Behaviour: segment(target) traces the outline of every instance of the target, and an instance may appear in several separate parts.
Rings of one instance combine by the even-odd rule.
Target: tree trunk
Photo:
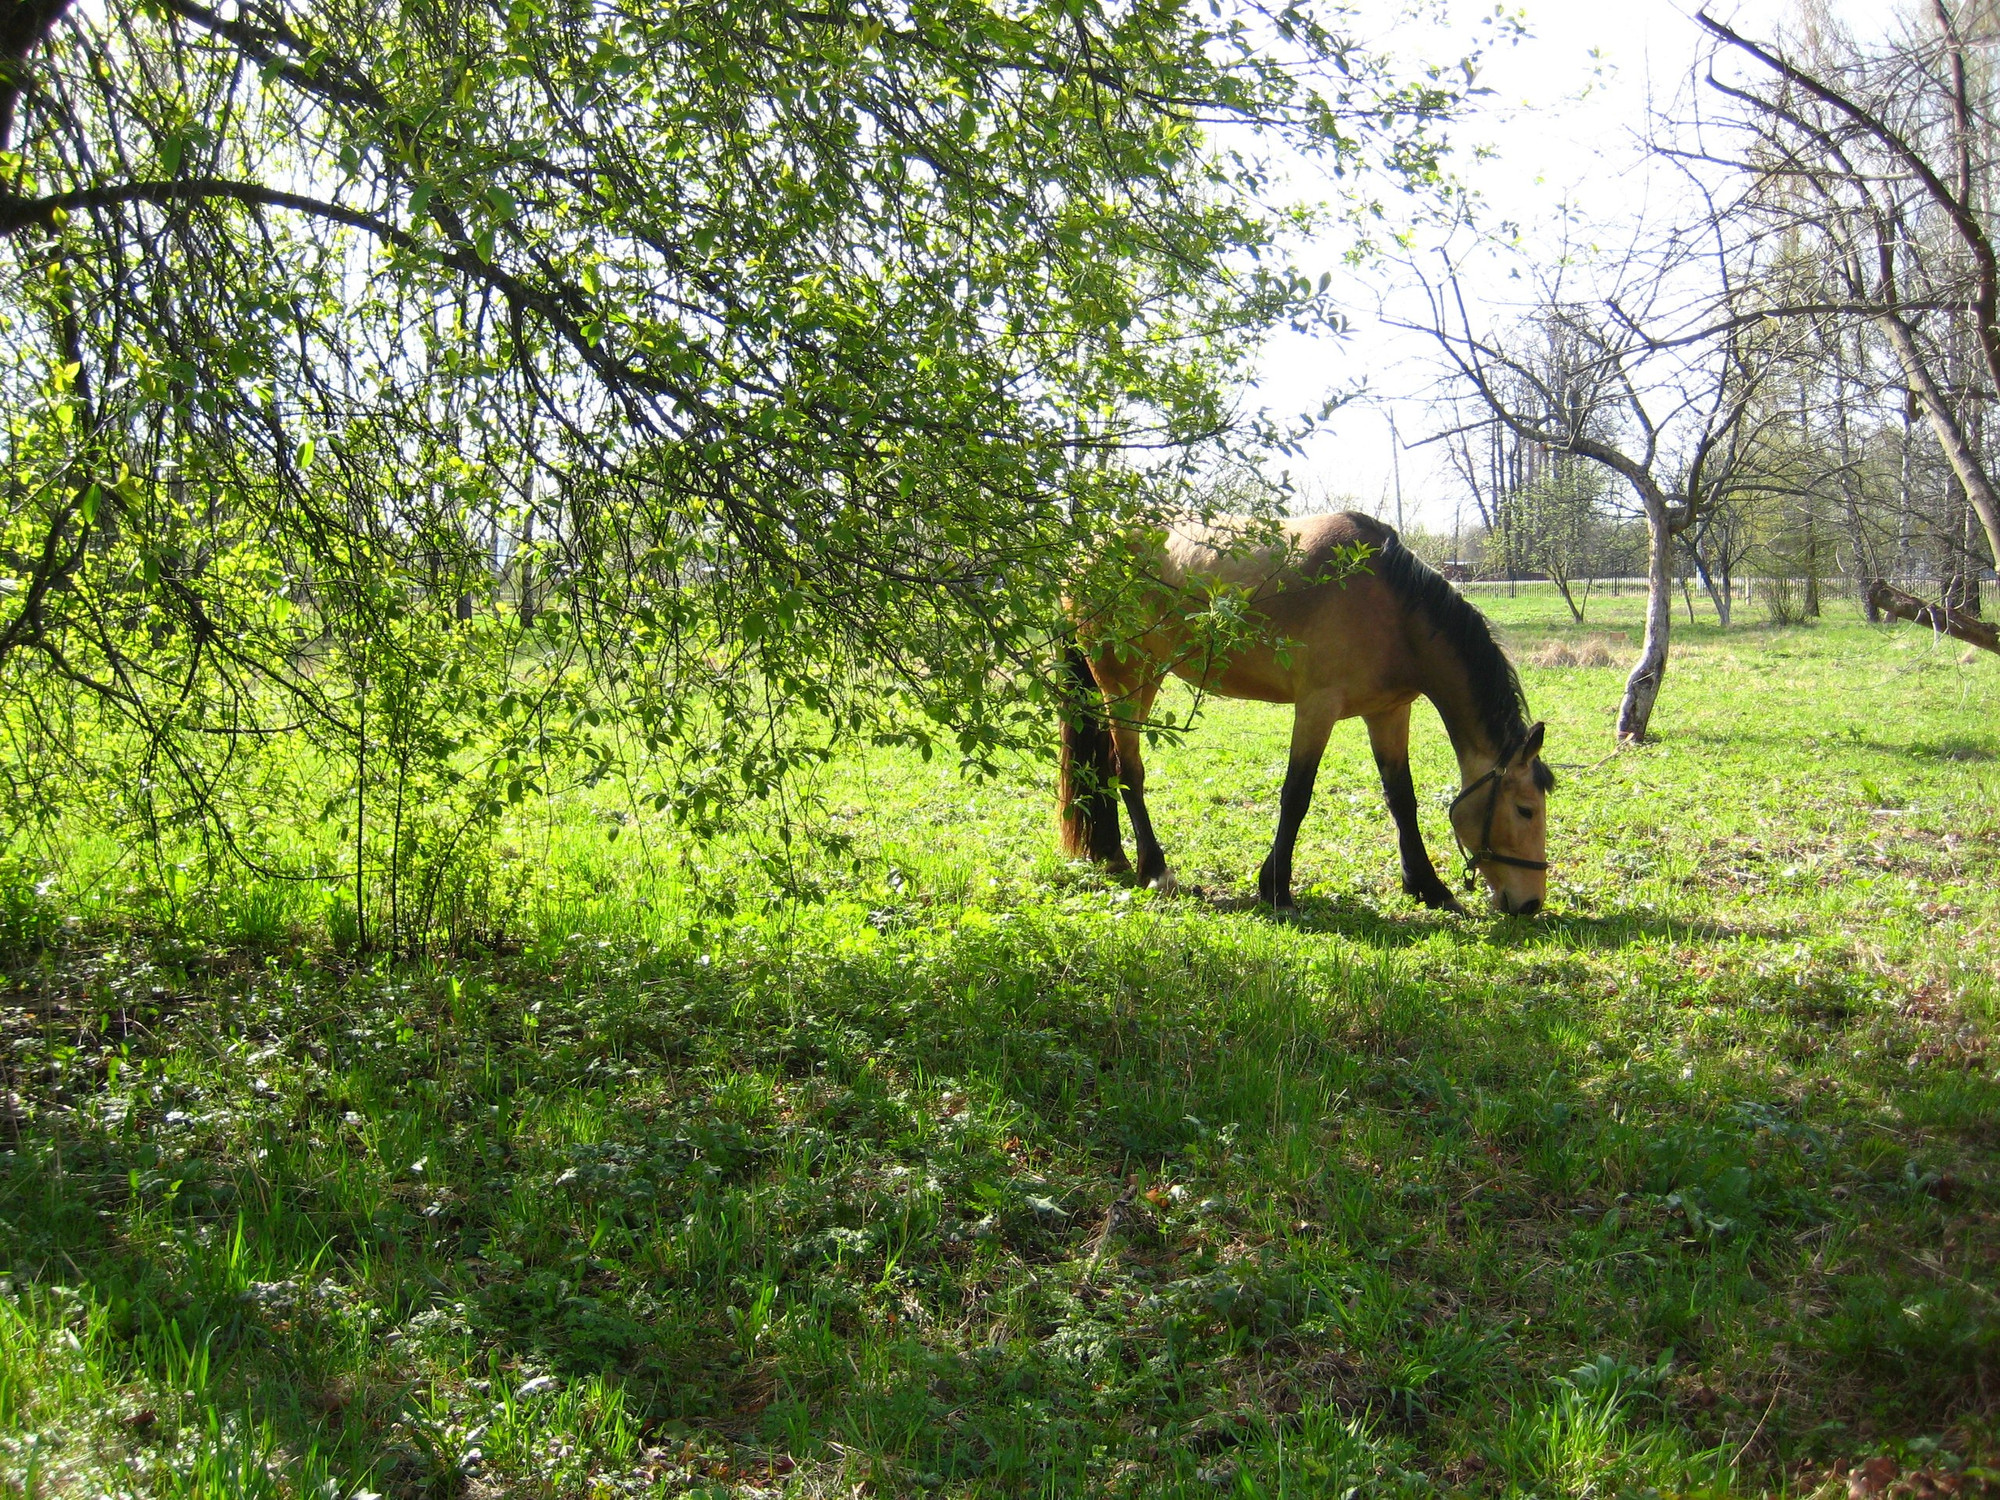
[[[1867,368],[1862,326],[1857,324],[1850,331],[1854,340],[1851,365],[1846,335],[1835,340],[1837,382],[1834,402],[1839,446],[1841,492],[1852,566],[1851,578],[1867,621],[1878,623],[1881,615],[1872,602],[1871,581],[1879,572],[1867,543],[1867,529],[1862,516],[1862,498],[1855,480],[1854,449],[1850,412],[1853,404],[1850,399],[1851,371]]]
[[[1580,608],[1572,594],[1569,580],[1565,572],[1551,568],[1551,575],[1572,615],[1575,623],[1579,625],[1583,624],[1585,619],[1584,610]]]
[[[1982,615],[1978,564],[1974,547],[1974,515],[1968,506],[1961,514],[1962,533],[1957,551],[1955,574],[1952,585],[1947,589],[1944,601],[1950,608],[1975,616]]]
[[[1689,549],[1697,576],[1716,611],[1720,626],[1724,629],[1729,628],[1731,616],[1728,575],[1725,568],[1720,586],[1707,565],[1698,546],[1691,544]]]
[[[1694,562],[1694,575],[1702,581],[1702,592],[1708,595],[1708,601],[1716,607],[1716,622],[1726,630],[1730,627],[1730,571],[1726,565],[1722,570],[1722,587],[1716,589],[1716,576],[1708,571],[1708,558],[1704,558],[1699,538],[1690,534],[1688,538],[1688,558]],[[1729,556],[1725,549],[1724,556]]]
[[[21,94],[31,83],[31,76],[25,65],[28,55],[45,41],[57,22],[70,7],[71,0],[16,0],[0,14],[0,151],[12,146],[14,124]]]
[[[1806,514],[1806,568],[1804,616],[1810,619],[1818,619],[1821,613],[1819,581],[1821,565],[1818,534],[1815,518],[1816,512],[1812,509],[1810,500]]]
[[[1870,590],[1871,601],[1885,614],[1919,624],[1992,652],[2000,653],[2000,627],[1946,606],[1934,605],[1894,587],[1883,580],[1876,580]]]
[[[1806,573],[1804,617],[1817,619],[1820,615],[1819,576],[1820,564],[1816,521],[1818,500],[1816,495],[1809,493],[1803,497],[1801,509],[1804,524]],[[1800,452],[1812,452],[1814,447],[1808,413],[1812,407],[1802,368],[1799,377],[1799,405],[1798,409]]]
[[[1650,496],[1644,498],[1648,532],[1648,584],[1645,633],[1640,657],[1629,675],[1617,722],[1617,739],[1623,743],[1643,743],[1647,737],[1649,721],[1667,666],[1671,626],[1672,560],[1673,537],[1666,505],[1661,498]]]
[[[1906,391],[1902,414],[1902,429],[1899,456],[1899,509],[1898,532],[1893,572],[1897,577],[1908,577],[1911,572],[1911,556],[1914,538],[1913,487],[1913,457],[1916,398],[1914,391]]]
[[[535,622],[537,608],[533,559],[533,548],[535,536],[535,514],[532,509],[527,513],[519,556],[518,580],[519,588],[518,609],[520,625],[524,629],[531,628]]]
[[[1906,322],[1892,313],[1877,320],[1895,352],[1908,382],[1930,418],[1930,425],[1983,528],[1995,565],[2000,567],[2000,499],[1946,397],[1928,368]]]

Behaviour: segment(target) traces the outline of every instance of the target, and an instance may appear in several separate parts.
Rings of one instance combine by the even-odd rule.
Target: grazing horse
[[[1462,787],[1449,813],[1469,884],[1476,869],[1500,911],[1532,916],[1546,899],[1545,800],[1555,778],[1539,758],[1545,725],[1528,722],[1519,680],[1479,611],[1401,543],[1394,529],[1364,515],[1347,513],[1283,521],[1274,540],[1244,542],[1253,523],[1228,520],[1169,533],[1155,558],[1134,625],[1117,631],[1081,607],[1065,664],[1072,694],[1062,724],[1059,798],[1062,839],[1068,853],[1126,869],[1114,790],[1133,823],[1140,882],[1167,891],[1174,882],[1147,811],[1141,738],[1156,695],[1169,671],[1208,693],[1296,706],[1275,842],[1259,873],[1259,896],[1274,907],[1290,908],[1294,848],[1330,731],[1342,718],[1363,717],[1399,839],[1404,891],[1432,908],[1464,910],[1433,866],[1421,833],[1408,756],[1411,704],[1426,696],[1440,715],[1458,760]],[[1218,587],[1242,599],[1253,635],[1218,649],[1201,619]]]

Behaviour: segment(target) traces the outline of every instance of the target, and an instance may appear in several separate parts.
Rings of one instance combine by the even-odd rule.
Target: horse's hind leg
[[[1058,670],[1060,725],[1057,801],[1062,848],[1073,857],[1092,859],[1112,872],[1130,869],[1123,851],[1116,791],[1116,753],[1106,704],[1093,669],[1080,643],[1069,644]]]
[[[1409,767],[1410,705],[1365,719],[1387,803],[1398,831],[1404,893],[1435,909],[1460,911],[1464,910],[1434,868],[1420,829],[1417,800]]]
[[[1259,873],[1259,899],[1279,909],[1292,908],[1292,862],[1299,830],[1311,802],[1317,774],[1331,730],[1340,717],[1340,701],[1331,694],[1320,694],[1300,700],[1296,707],[1287,772],[1281,793],[1279,824],[1271,851]]]
[[[1109,703],[1120,793],[1133,830],[1136,860],[1136,877],[1143,886],[1170,893],[1175,883],[1150,819],[1144,794],[1145,778],[1140,725],[1146,722],[1163,679],[1160,674],[1121,670],[1101,657],[1093,669]]]

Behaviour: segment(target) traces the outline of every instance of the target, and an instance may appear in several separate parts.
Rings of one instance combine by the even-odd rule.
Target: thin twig
[[[1125,1211],[1136,1196],[1138,1179],[1136,1175],[1129,1180],[1122,1193],[1114,1199],[1107,1209],[1103,1224],[1093,1241],[1091,1251],[1085,1267],[1086,1279],[1094,1274]]]
[[[2000,1295],[1989,1288],[1951,1272],[1940,1265],[1925,1259],[1902,1246],[1894,1244],[1871,1234],[1869,1240],[1879,1246],[1894,1250],[1919,1268],[1934,1276],[1974,1291],[1991,1301],[2000,1304]]]
[[[1784,1388],[1782,1381],[1774,1390],[1766,1409],[1750,1436],[1738,1450],[1731,1461],[1730,1467],[1733,1471],[1754,1442],[1761,1433],[1776,1402]]]

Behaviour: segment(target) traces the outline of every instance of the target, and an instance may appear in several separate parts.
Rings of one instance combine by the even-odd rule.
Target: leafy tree
[[[1272,434],[1237,413],[1237,372],[1266,328],[1329,324],[1328,292],[1291,269],[1283,245],[1328,217],[1275,207],[1261,133],[1275,131],[1355,184],[1350,211],[1380,190],[1443,191],[1431,128],[1457,97],[1432,74],[1403,83],[1303,6],[1047,3],[588,5],[578,0],[449,0],[442,4],[165,0],[101,8],[16,0],[0,23],[0,310],[10,506],[0,558],[0,694],[18,734],[71,747],[71,789],[92,773],[85,722],[117,726],[146,770],[122,792],[130,816],[199,833],[220,857],[276,858],[254,846],[253,781],[281,774],[265,749],[312,733],[338,785],[323,805],[350,847],[359,936],[371,888],[394,885],[413,777],[435,783],[432,856],[476,846],[479,821],[559,776],[643,775],[649,798],[701,828],[855,734],[946,747],[977,765],[1030,735],[1061,590],[1078,565],[1164,506],[1152,476],[1209,447]]]
[[[1600,512],[1611,486],[1602,469],[1568,452],[1545,456],[1539,471],[1507,500],[1508,525],[1519,534],[1522,555],[1554,581],[1577,624],[1584,623],[1589,591],[1580,601],[1571,584],[1586,572]]]

